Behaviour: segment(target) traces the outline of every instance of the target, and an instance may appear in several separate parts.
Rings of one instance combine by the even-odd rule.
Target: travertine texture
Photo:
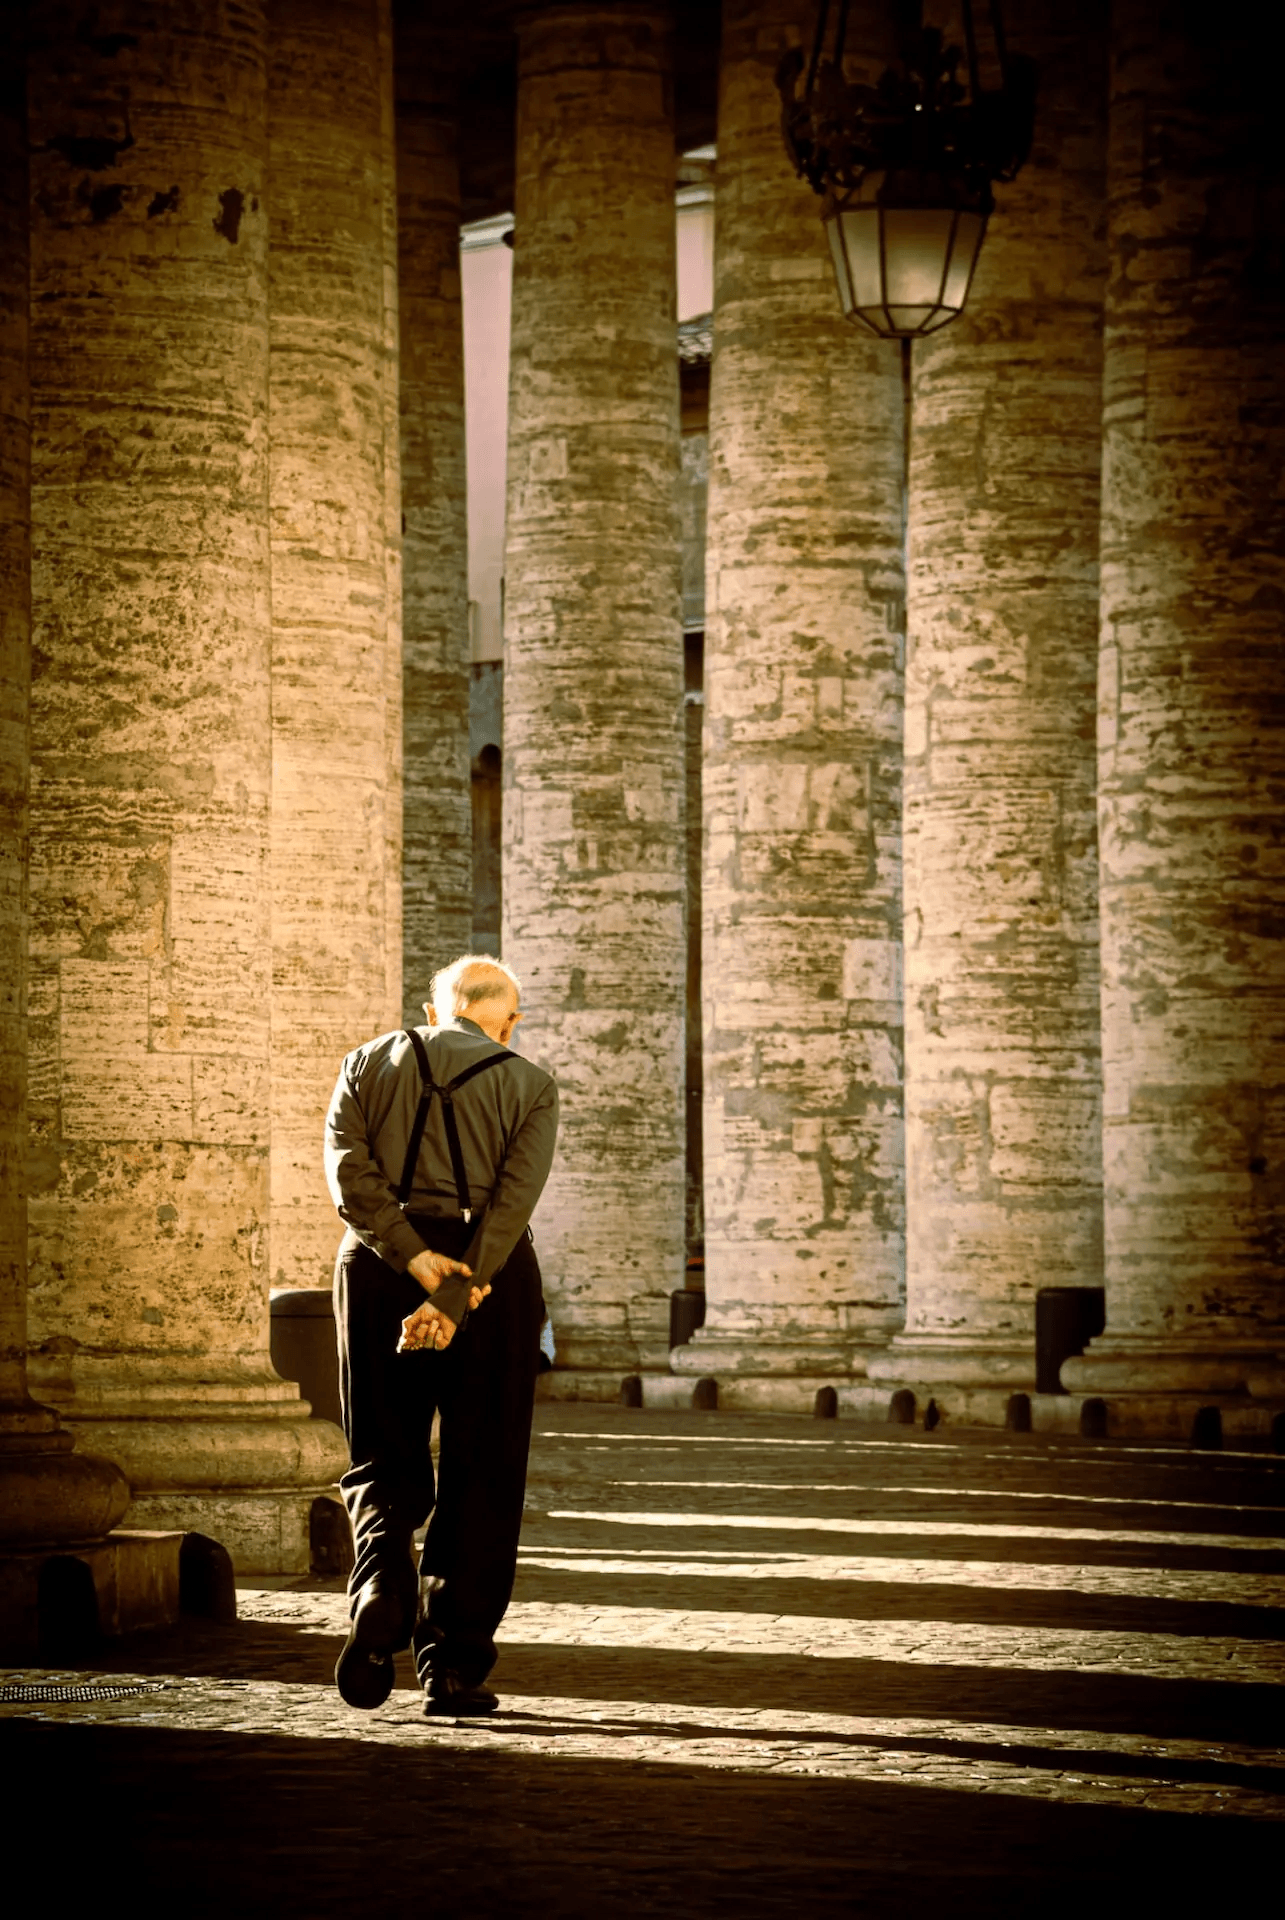
[[[387,527],[389,426],[385,286],[385,220],[390,187],[383,126],[386,74],[377,0],[269,0],[268,19],[271,604],[272,608],[272,1280],[278,1286],[329,1286],[339,1226],[322,1175],[320,1141],[338,1062],[351,1047],[400,1021],[400,1002],[388,995],[388,657],[390,636]]]
[[[1042,1285],[1101,1284],[1101,1176],[1094,736],[1101,383],[1101,305],[1105,272],[1106,25],[1101,0],[1076,0],[1050,29],[1047,9],[1029,0],[1008,19],[1014,46],[1039,59],[1042,77],[1034,151],[1014,184],[1002,186],[965,315],[914,348],[908,520],[908,646],[905,731],[906,1333],[870,1370],[876,1378],[1034,1384],[1034,1294]]]
[[[27,1398],[25,1372],[26,1223],[26,1053],[25,1006],[30,664],[29,511],[30,448],[28,338],[27,172],[21,86],[9,78],[0,94],[0,333],[0,1086],[0,1432],[20,1417]],[[0,20],[0,55],[10,73],[22,60],[12,19]]]
[[[295,1387],[276,1378],[267,1356],[268,1214],[270,647],[267,458],[268,368],[265,46],[262,6],[186,0],[163,10],[127,0],[98,10],[91,31],[70,3],[41,7],[31,77],[33,176],[33,729],[31,995],[31,1335],[33,1383],[126,1468],[137,1497],[130,1514],[140,1524],[199,1524],[217,1488],[229,1515],[224,1536],[235,1554],[272,1533],[264,1516],[298,1515],[345,1458],[337,1430],[306,1418]],[[262,1544],[249,1563],[273,1564]]]
[[[1185,40],[1143,0],[1122,0],[1114,11],[1110,135],[1110,267],[1106,311],[1099,751],[1102,928],[1107,1331],[1085,1360],[1065,1363],[1064,1383],[1107,1387],[1236,1389],[1263,1350],[1285,1348],[1285,1000],[1280,881],[1285,765],[1280,729],[1285,703],[1285,486],[1285,320],[1279,262],[1280,161],[1269,72],[1248,23],[1188,15]]]
[[[448,99],[433,84],[432,58],[409,58],[397,109],[397,151],[400,299],[402,501],[404,514],[404,765],[403,788],[404,902],[403,973],[407,1021],[422,1020],[431,974],[470,947],[472,926],[472,827],[469,754],[469,663],[463,347],[459,257],[459,186],[455,126]]]
[[[714,339],[710,418],[704,749],[703,982],[706,1325],[674,1363],[682,1369],[850,1373],[899,1320],[903,1262],[899,859],[902,635],[902,385],[897,347],[859,334],[840,314],[815,195],[793,176],[781,144],[774,70],[783,48],[800,35],[796,6],[736,2],[725,7],[718,140]],[[853,37],[862,43],[872,19],[865,8]]]
[[[30,666],[29,514],[30,444],[28,349],[28,189],[21,50],[13,10],[0,18],[0,381],[0,1550],[32,1542],[99,1537],[119,1519],[129,1501],[129,1487],[116,1465],[71,1453],[72,1441],[52,1410],[31,1400],[26,1380],[27,1182],[26,1041],[25,1008]],[[0,1574],[0,1638],[11,1638],[11,1581]]]
[[[380,146],[384,183],[382,199],[382,247],[385,594],[385,764],[384,943],[385,1002],[390,1020],[400,1019],[403,978],[403,561],[400,423],[400,369],[398,296],[398,214],[394,61],[395,50],[391,0],[376,0],[380,72]]]
[[[683,1255],[683,743],[678,521],[679,431],[674,275],[674,152],[667,97],[669,44],[659,8],[584,5],[554,8],[524,25],[520,51],[508,504],[505,679],[503,952],[524,979],[528,1018],[521,1044],[558,1075],[564,1107],[558,1157],[535,1227],[561,1358],[571,1365],[661,1364],[667,1356],[667,1293],[681,1282]]]

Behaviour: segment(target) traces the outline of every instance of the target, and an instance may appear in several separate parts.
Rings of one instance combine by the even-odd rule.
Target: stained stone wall
[[[21,45],[12,20],[0,23],[0,53],[7,77],[0,83],[0,229],[7,240],[0,268],[0,1086],[0,1422],[25,1403],[26,1237],[26,1050],[25,1009],[30,667],[30,463],[26,127],[23,109]]]
[[[386,468],[390,454],[385,266],[388,157],[384,143],[385,96],[391,84],[376,0],[269,0],[269,101],[270,504],[272,623],[272,1278],[280,1286],[329,1285],[338,1228],[322,1173],[319,1143],[338,1061],[352,1046],[398,1022],[401,1003],[388,995],[388,653],[399,630],[389,606]]]
[[[224,1538],[242,1564],[271,1570],[306,1566],[309,1501],[343,1463],[342,1442],[272,1371],[267,1355],[270,939],[268,867],[271,743],[268,523],[268,322],[265,35],[262,7],[182,0],[163,11],[125,0],[93,26],[70,3],[40,7],[31,70],[34,673],[31,898],[31,1365],[33,1384],[126,1469],[134,1489],[133,1524],[194,1526]]]
[[[391,1026],[402,1019],[404,914],[403,893],[403,653],[404,649],[398,223],[395,57],[392,0],[375,0],[380,70],[380,144],[382,176],[383,447],[385,576],[385,638],[384,913],[383,920],[385,1021]]]
[[[1099,749],[1102,922],[1107,1333],[1084,1360],[1066,1363],[1063,1380],[1085,1388],[1234,1389],[1285,1339],[1285,1068],[1279,871],[1285,777],[1280,717],[1285,708],[1285,490],[1281,485],[1285,437],[1285,314],[1279,265],[1281,175],[1269,71],[1247,22],[1186,10],[1182,35],[1139,0],[1118,0],[1113,17],[1110,160],[1110,268],[1106,313]]]
[[[524,1049],[557,1072],[563,1105],[560,1150],[535,1228],[562,1360],[573,1366],[663,1364],[667,1356],[667,1293],[681,1282],[683,1259],[683,686],[677,505],[679,422],[675,308],[674,142],[669,109],[669,49],[663,12],[645,5],[557,6],[523,23],[519,74],[506,576],[503,951],[525,981]]]
[[[1033,153],[1014,184],[1001,186],[965,316],[913,347],[913,417],[909,472],[905,802],[907,1334],[871,1372],[911,1380],[1033,1385],[1035,1291],[1043,1285],[1101,1284],[1100,1068],[1094,741],[1101,374],[1101,308],[1105,271],[1105,9],[1099,0],[1077,0],[1050,25],[1048,11],[1034,1],[1006,11],[1013,44],[1039,60],[1042,80]]]
[[[796,6],[731,0],[724,12],[716,193],[714,353],[711,383],[705,675],[703,933],[706,1327],[674,1360],[680,1369],[850,1373],[899,1321],[903,1259],[900,960],[900,781],[903,614],[901,373],[897,347],[861,335],[841,317],[815,195],[792,175],[782,148],[774,67],[801,30]],[[873,7],[854,20],[853,45],[876,46],[883,22]]]
[[[404,1018],[420,1022],[432,972],[470,948],[472,925],[472,824],[469,757],[469,676],[463,348],[459,258],[459,185],[455,120],[439,75],[434,83],[430,47],[426,58],[408,57],[397,108],[397,159],[399,220],[402,508],[404,515]]]

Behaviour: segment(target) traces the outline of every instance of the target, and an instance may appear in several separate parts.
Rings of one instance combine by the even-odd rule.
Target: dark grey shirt
[[[401,1272],[426,1245],[405,1214],[460,1216],[440,1100],[432,1101],[405,1213],[396,1197],[421,1089],[421,1078],[409,1037],[400,1030],[383,1035],[350,1052],[343,1062],[326,1121],[325,1174],[337,1210],[352,1232]],[[503,1051],[508,1057],[462,1086],[454,1102],[473,1214],[474,1233],[463,1257],[477,1284],[486,1284],[503,1264],[527,1226],[551,1167],[558,1122],[558,1093],[551,1075],[487,1037],[475,1023],[459,1017],[443,1028],[420,1028],[435,1081],[441,1086],[478,1059]]]

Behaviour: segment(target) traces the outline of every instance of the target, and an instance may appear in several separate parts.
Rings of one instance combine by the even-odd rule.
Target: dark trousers
[[[397,1272],[349,1233],[340,1246],[334,1279],[342,1412],[353,1465],[341,1482],[353,1531],[356,1559],[348,1590],[353,1600],[373,1575],[404,1600],[420,1678],[426,1683],[433,1664],[454,1671],[468,1685],[480,1684],[496,1660],[494,1634],[510,1600],[516,1569],[543,1308],[540,1273],[533,1246],[525,1233],[492,1282],[493,1292],[465,1321],[445,1351],[395,1352],[403,1320],[429,1297],[411,1276]],[[414,1225],[432,1249],[458,1258],[469,1230],[462,1221],[415,1217]],[[429,1582],[427,1608],[415,1628],[417,1584],[411,1558],[412,1534],[432,1514],[418,1573]],[[435,1410],[441,1415],[438,1484],[435,1488],[429,1438]]]

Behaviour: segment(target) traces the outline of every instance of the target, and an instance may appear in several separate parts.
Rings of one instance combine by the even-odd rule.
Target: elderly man
[[[353,1465],[342,1481],[357,1559],[350,1582],[351,1630],[336,1668],[336,1685],[349,1705],[374,1709],[391,1692],[396,1651],[412,1643],[429,1713],[482,1714],[499,1704],[484,1682],[497,1655],[493,1636],[510,1600],[516,1565],[543,1308],[540,1274],[527,1224],[550,1170],[559,1115],[552,1077],[508,1049],[519,1012],[520,985],[510,969],[488,956],[463,956],[434,977],[428,1027],[383,1035],[350,1053],[343,1062],[327,1120],[325,1173],[346,1231],[334,1273],[343,1417]],[[411,1558],[412,1534],[432,1512],[417,1579]],[[441,1415],[437,1502],[429,1438],[435,1411]],[[427,1606],[419,1613],[420,1582],[427,1582]]]

